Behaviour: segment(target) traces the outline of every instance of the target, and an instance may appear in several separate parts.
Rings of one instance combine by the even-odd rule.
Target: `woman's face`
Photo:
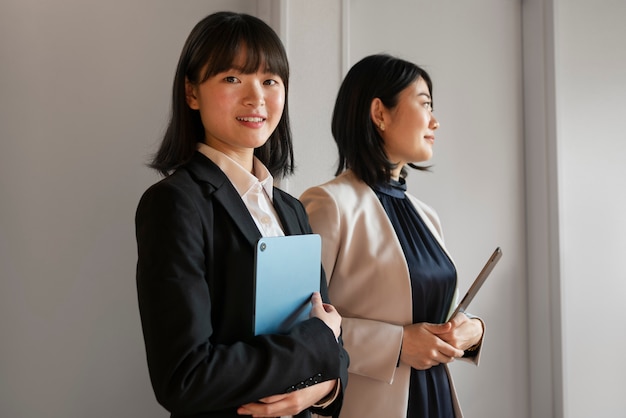
[[[432,112],[430,91],[424,79],[420,78],[406,88],[400,93],[397,105],[392,109],[384,108],[383,113],[384,130],[379,131],[384,141],[385,151],[390,162],[399,164],[393,172],[392,176],[397,179],[403,166],[409,163],[417,163],[427,161],[432,157],[435,138],[434,132],[439,125]]]
[[[263,145],[276,128],[281,118],[285,103],[285,87],[281,78],[277,75],[259,70],[255,73],[245,74],[238,70],[238,62],[235,62],[234,68],[215,75],[198,85],[187,83],[186,92],[187,102],[190,108],[198,110],[205,130],[205,142],[212,147],[218,149],[246,166],[251,164],[254,149]],[[243,66],[244,60],[242,55],[239,60]]]

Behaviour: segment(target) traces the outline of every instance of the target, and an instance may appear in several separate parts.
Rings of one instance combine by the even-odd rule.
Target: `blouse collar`
[[[376,191],[396,198],[405,198],[405,193],[407,189],[406,182],[404,178],[400,178],[398,181],[391,179],[386,183],[379,183],[372,188]]]

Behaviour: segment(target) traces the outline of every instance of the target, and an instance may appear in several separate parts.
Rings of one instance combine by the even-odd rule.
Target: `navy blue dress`
[[[413,312],[413,323],[427,322],[432,323],[443,323],[449,310],[456,287],[456,271],[453,264],[423,221],[409,199],[405,197],[406,183],[402,178],[400,182],[391,180],[389,184],[382,184],[373,188],[386,212],[393,226],[407,260],[412,290]],[[449,381],[444,365],[439,365],[426,370],[411,369],[411,374],[407,418],[445,418],[454,417],[454,412]]]

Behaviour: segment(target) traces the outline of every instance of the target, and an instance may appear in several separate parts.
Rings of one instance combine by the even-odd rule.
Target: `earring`
[[[381,131],[385,131],[385,126],[383,121],[382,121],[380,122],[379,122],[378,126]]]

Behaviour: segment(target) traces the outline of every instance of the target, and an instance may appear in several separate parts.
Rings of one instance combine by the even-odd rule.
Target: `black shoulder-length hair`
[[[186,78],[193,84],[200,84],[215,74],[234,68],[235,62],[240,52],[245,50],[246,58],[243,68],[237,66],[237,70],[250,75],[260,69],[280,76],[285,86],[285,101],[283,113],[277,127],[263,146],[255,149],[254,153],[275,177],[282,177],[293,173],[294,168],[292,139],[288,111],[288,91],[289,65],[284,47],[278,36],[268,25],[258,18],[246,14],[230,12],[219,12],[207,16],[194,27],[187,39],[180,56],[174,80],[171,113],[168,126],[160,146],[149,165],[165,176],[171,174],[175,169],[189,160],[197,149],[197,142],[203,141],[205,133],[198,110],[191,109],[186,102],[185,82]]]
[[[384,142],[370,116],[371,102],[378,97],[386,107],[392,109],[397,105],[400,92],[420,78],[424,79],[432,97],[432,82],[427,72],[415,64],[387,54],[375,54],[364,58],[352,66],[342,82],[336,100],[331,123],[332,133],[338,148],[339,160],[335,176],[350,168],[358,177],[370,186],[389,181],[396,164],[388,160],[384,147]],[[410,167],[420,170],[428,169],[409,163]],[[401,176],[405,177],[407,173],[403,167]]]

